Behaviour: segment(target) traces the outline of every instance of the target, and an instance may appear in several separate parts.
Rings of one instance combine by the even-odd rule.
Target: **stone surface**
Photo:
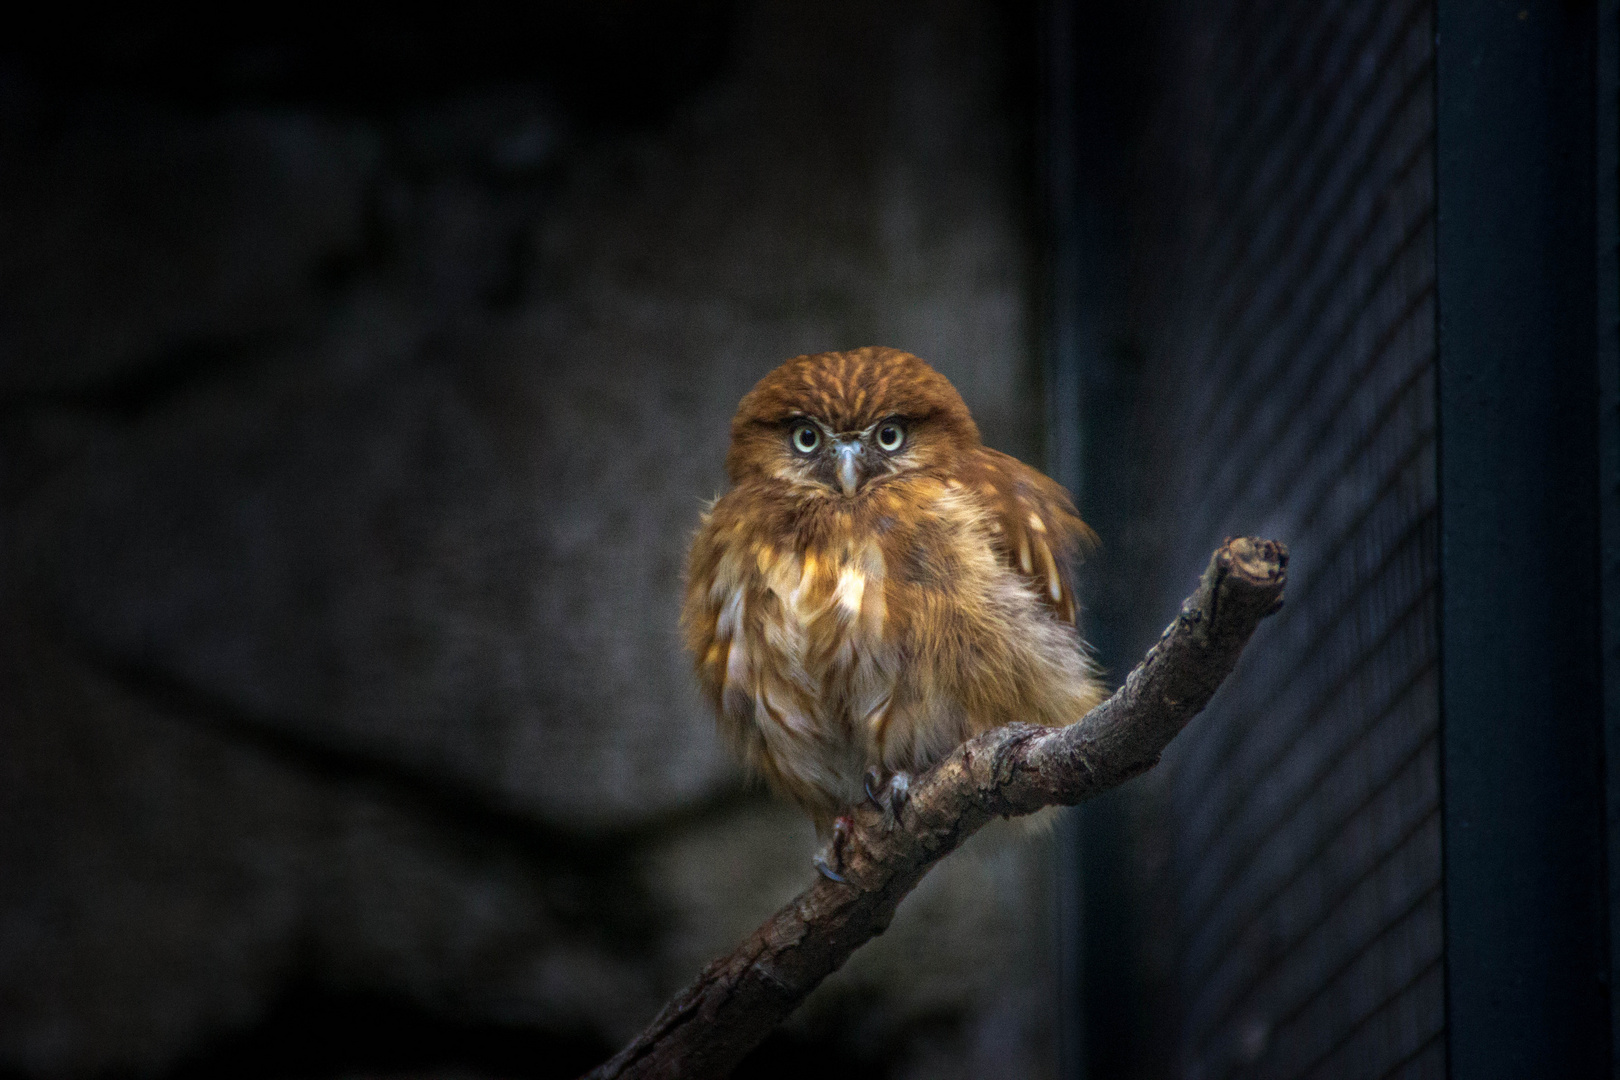
[[[202,112],[152,95],[66,91],[13,70],[0,83],[0,497],[5,649],[1,657],[0,1062],[30,1075],[169,1069],[255,1027],[299,988],[386,995],[428,1016],[507,1024],[607,1048],[632,1033],[677,986],[808,880],[809,827],[743,782],[715,739],[674,632],[681,558],[703,500],[719,492],[728,417],[752,381],[791,354],[879,342],[918,351],[956,381],[993,445],[1030,458],[1040,444],[1032,331],[1033,287],[1015,27],[983,5],[760,4],[740,10],[727,65],[651,127],[593,127],[539,90],[476,87],[373,115],[306,102],[234,103]],[[992,1058],[1051,1068],[1045,842],[985,835],[929,878],[888,931],[810,1001],[783,1039],[824,1042],[877,1075],[979,1075]]]

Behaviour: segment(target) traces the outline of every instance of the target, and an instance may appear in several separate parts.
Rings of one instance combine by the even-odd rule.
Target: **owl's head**
[[[883,478],[911,471],[948,467],[961,453],[980,445],[980,435],[960,395],[947,379],[918,357],[894,349],[868,347],[850,351],[801,356],[788,361],[765,376],[743,399],[732,423],[727,469],[733,483],[769,478],[831,496],[852,497]]]

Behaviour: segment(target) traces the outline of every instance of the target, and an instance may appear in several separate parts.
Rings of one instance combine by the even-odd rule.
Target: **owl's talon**
[[[902,770],[891,776],[886,787],[882,804],[884,811],[886,827],[892,830],[900,823],[900,816],[909,798],[910,775]]]
[[[900,823],[899,819],[909,795],[910,775],[903,771],[897,771],[884,780],[876,765],[866,771],[864,782],[865,791],[868,799],[883,811],[885,828],[891,831]]]
[[[814,856],[812,862],[817,871],[830,880],[842,884],[847,883],[847,879],[833,869],[828,860],[828,852],[824,850]]]
[[[853,829],[853,818],[846,814],[836,818],[833,824],[832,833],[826,846],[813,857],[813,865],[824,876],[833,881],[840,883],[847,883],[847,879],[841,873],[843,865],[843,850]]]

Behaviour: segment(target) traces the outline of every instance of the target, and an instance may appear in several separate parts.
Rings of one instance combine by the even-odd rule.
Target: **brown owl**
[[[703,687],[714,704],[722,733],[748,767],[806,810],[832,845],[817,864],[835,878],[846,809],[870,796],[895,813],[908,779],[978,732],[1016,721],[1058,726],[1080,719],[1104,694],[1078,634],[1070,562],[1094,537],[1061,487],[1031,467],[983,445],[974,421],[953,385],[916,356],[892,349],[865,348],[794,358],[769,373],[744,397],[732,422],[727,468],[732,487],[705,515],[689,554],[682,624]]]

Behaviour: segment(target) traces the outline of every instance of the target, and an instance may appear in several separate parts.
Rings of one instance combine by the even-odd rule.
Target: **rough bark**
[[[1232,669],[1259,622],[1282,604],[1287,548],[1273,541],[1239,537],[1217,549],[1197,589],[1119,690],[1074,725],[1058,728],[1013,725],[978,735],[913,782],[897,827],[886,828],[882,812],[870,804],[860,807],[843,854],[844,883],[822,878],[773,916],[732,953],[711,963],[661,1011],[644,1032],[620,1053],[588,1074],[587,1080],[724,1076],[859,946],[886,928],[898,905],[932,866],[993,817],[1024,815],[1050,805],[1075,805],[1151,768],[1172,738],[1205,706]]]

